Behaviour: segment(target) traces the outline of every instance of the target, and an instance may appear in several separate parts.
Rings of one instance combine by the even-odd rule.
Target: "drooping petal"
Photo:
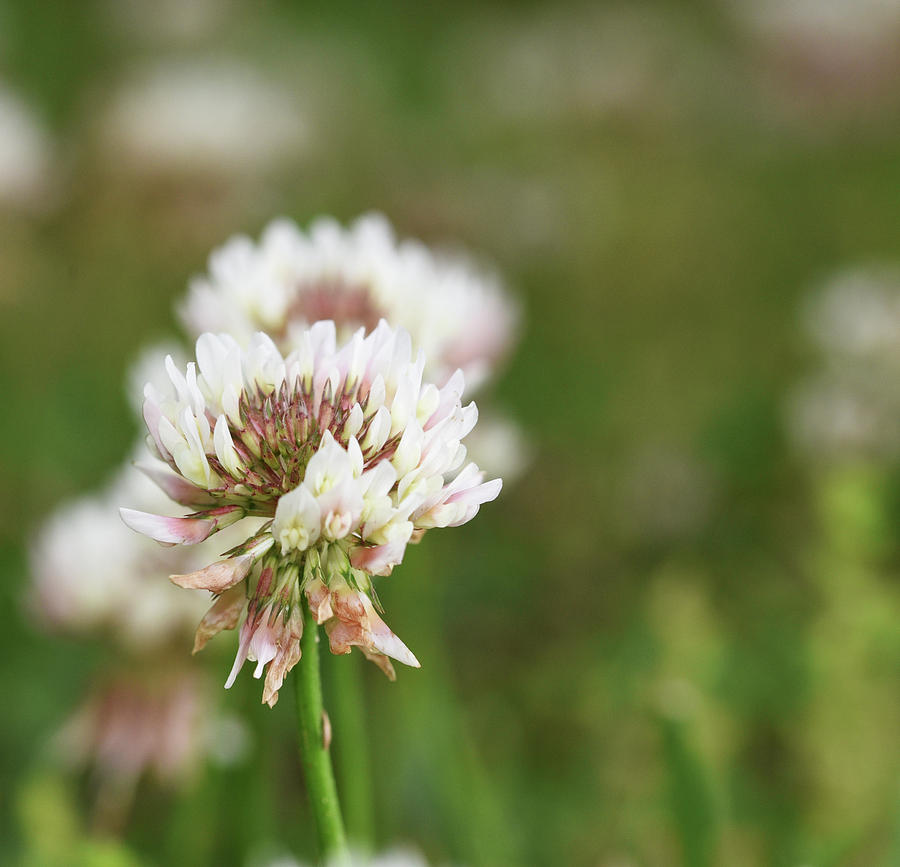
[[[182,574],[173,574],[168,577],[174,584],[187,589],[203,589],[217,594],[227,590],[246,578],[257,558],[252,554],[245,554],[240,556],[226,559],[216,562],[202,569],[193,572]]]
[[[246,603],[246,595],[245,586],[237,585],[222,593],[201,620],[196,632],[193,653],[197,653],[204,648],[210,639],[223,630],[229,630],[236,627]]]
[[[300,641],[303,631],[303,618],[300,606],[294,606],[286,620],[282,625],[276,639],[277,649],[274,657],[269,664],[264,684],[262,701],[270,707],[274,707],[285,675],[298,663],[301,657]]]
[[[308,603],[314,618],[317,624],[321,625],[334,616],[334,614],[331,604],[331,595],[328,588],[321,579],[315,578],[306,585],[305,591]]]
[[[325,624],[332,653],[339,654],[349,653],[352,646],[358,646],[372,653],[383,654],[412,667],[420,668],[420,664],[416,658],[401,640],[397,637],[377,614],[366,593],[346,590],[331,593],[331,602],[336,616]]]

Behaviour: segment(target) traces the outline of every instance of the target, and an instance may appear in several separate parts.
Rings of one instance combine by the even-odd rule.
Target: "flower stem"
[[[333,724],[336,748],[335,763],[343,799],[348,834],[354,846],[366,851],[371,851],[374,836],[373,791],[365,709],[363,699],[363,673],[359,667],[363,660],[361,654],[352,653],[346,656],[332,658],[329,673],[330,696],[334,711]]]
[[[298,725],[301,759],[323,859],[345,860],[347,854],[346,840],[329,750],[326,742],[318,646],[318,627],[306,602],[302,600],[304,623],[301,645],[302,655],[296,670]]]

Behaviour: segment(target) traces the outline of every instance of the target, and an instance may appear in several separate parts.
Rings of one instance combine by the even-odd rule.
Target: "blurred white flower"
[[[900,2],[896,0],[732,0],[729,4],[734,12],[756,28],[763,34],[791,45],[821,52],[823,61],[827,61],[826,54],[832,52],[837,63],[850,52],[864,62],[866,54],[890,46],[896,51],[896,40],[900,33]]]
[[[795,441],[804,452],[818,457],[843,458],[858,456],[875,456],[894,458],[900,455],[900,397],[895,386],[900,376],[900,269],[882,266],[846,270],[828,282],[806,303],[803,313],[804,326],[820,357],[819,367],[793,389],[788,402],[788,425]]]
[[[898,102],[897,76],[900,72],[900,0],[724,0],[724,4],[747,34],[759,53],[763,72],[771,77],[770,101],[793,114],[796,120],[807,123],[831,116],[844,117],[873,112],[877,120],[885,102]]]
[[[103,117],[101,127],[102,144],[119,165],[124,162],[137,171],[250,176],[292,161],[306,150],[310,130],[303,112],[291,93],[270,82],[252,68],[231,60],[166,62],[138,73],[115,94]]]
[[[360,853],[351,853],[349,858],[342,856],[335,860],[327,862],[326,867],[428,867],[428,862],[419,852],[407,847],[398,847],[377,855],[367,855]],[[272,860],[264,861],[265,867],[304,867],[303,862],[298,861],[288,854]]]
[[[135,677],[132,671],[99,683],[57,736],[55,747],[62,762],[76,767],[92,766],[105,782],[131,787],[144,772],[152,773],[163,783],[174,783],[183,780],[194,768],[203,750],[203,721],[208,711],[208,701],[197,674],[177,667],[160,671],[152,678]]]
[[[255,331],[267,332],[285,354],[292,350],[308,325],[325,318],[335,321],[341,341],[361,326],[370,332],[381,318],[411,333],[415,347],[426,352],[428,377],[441,384],[459,367],[464,371],[469,388],[475,388],[492,373],[515,339],[518,310],[495,276],[457,256],[441,256],[415,240],[398,242],[387,219],[374,213],[360,218],[345,229],[332,219],[317,219],[305,233],[289,220],[276,220],[265,229],[258,244],[243,236],[234,238],[210,256],[208,275],[194,279],[180,315],[188,331],[196,336],[206,331],[229,333],[245,345]]]
[[[143,509],[165,509],[171,504],[155,484],[129,465],[99,494],[84,497],[59,508],[40,529],[31,550],[32,582],[29,602],[37,618],[54,630],[81,637],[111,637],[120,647],[142,656],[169,644],[187,640],[208,606],[207,594],[199,592],[186,593],[165,580],[168,573],[187,571],[227,547],[227,540],[217,540],[201,550],[179,549],[169,552],[128,530],[119,519],[118,508],[124,501]]]
[[[123,800],[146,771],[165,783],[183,782],[202,756],[208,754],[223,762],[238,761],[241,749],[232,725],[229,743],[217,735],[215,742],[203,726],[211,719],[215,722],[202,675],[183,653],[209,602],[206,592],[186,592],[167,581],[168,573],[194,568],[239,540],[218,539],[197,549],[164,549],[144,537],[134,534],[120,520],[117,507],[124,501],[143,508],[166,508],[170,503],[157,486],[129,465],[103,491],[62,506],[49,518],[36,537],[31,552],[32,579],[28,601],[36,619],[54,631],[85,639],[108,639],[114,648],[113,661],[104,667],[108,673],[95,679],[89,694],[57,738],[57,752],[64,763],[93,767],[113,801]],[[128,808],[123,806],[97,804],[116,813]]]
[[[534,447],[520,426],[510,419],[493,413],[489,414],[481,413],[478,424],[467,437],[468,455],[479,466],[489,468],[490,472],[503,478],[505,484],[511,484],[524,474],[532,460]]]
[[[144,40],[152,39],[162,42],[182,42],[202,39],[209,36],[228,18],[234,7],[234,0],[192,0],[188,2],[181,0],[106,0],[109,23],[120,33]]]
[[[460,112],[482,111],[485,123],[557,123],[567,121],[591,121],[612,116],[667,116],[678,109],[705,81],[699,72],[705,52],[695,36],[686,28],[684,20],[644,4],[620,4],[614,7],[598,4],[588,7],[543,6],[532,12],[518,10],[514,17],[487,13],[473,21],[467,20],[451,40],[443,66],[447,71],[446,86]]]
[[[830,280],[808,301],[804,314],[806,330],[823,354],[841,365],[858,361],[866,364],[879,357],[886,359],[896,358],[900,366],[900,267],[872,266],[843,271]]]
[[[392,658],[418,668],[419,662],[376,613],[371,575],[386,575],[402,560],[408,542],[418,541],[427,529],[463,525],[500,492],[501,480],[486,481],[461,442],[477,422],[476,405],[461,405],[465,376],[458,370],[442,388],[423,382],[424,354],[413,359],[409,334],[381,323],[365,338],[363,328],[339,348],[333,321],[320,321],[295,339],[297,348],[285,358],[267,335],[256,333],[245,350],[229,335],[202,334],[196,345],[197,360],[183,373],[167,358],[171,383],[167,393],[147,385],[144,413],[157,459],[148,472],[173,500],[196,511],[180,518],[123,508],[122,517],[133,529],[164,544],[196,544],[247,516],[268,520],[245,535],[246,540],[209,567],[171,578],[183,587],[206,589],[220,595],[197,629],[195,649],[202,648],[213,635],[236,626],[246,609],[236,661],[226,685],[231,686],[245,659],[256,660],[258,678],[268,664],[262,701],[274,706],[285,674],[299,661],[303,594],[317,622],[325,624],[333,653],[349,653],[354,645],[393,678]]]
[[[45,205],[52,191],[52,147],[47,133],[36,117],[22,101],[0,83],[0,204],[16,208],[34,209]]]

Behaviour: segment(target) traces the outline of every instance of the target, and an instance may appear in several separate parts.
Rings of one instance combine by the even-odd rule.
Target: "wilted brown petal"
[[[197,653],[208,643],[209,639],[224,630],[236,628],[246,601],[245,588],[239,584],[221,594],[201,620],[196,632],[193,653]]]
[[[244,555],[216,562],[202,569],[184,574],[174,574],[169,576],[170,580],[178,586],[188,589],[204,589],[217,594],[221,593],[237,584],[246,577],[253,565],[255,558],[251,555]]]

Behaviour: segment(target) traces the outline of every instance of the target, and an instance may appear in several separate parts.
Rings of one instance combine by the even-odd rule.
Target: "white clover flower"
[[[809,298],[804,314],[806,331],[824,355],[840,364],[852,363],[857,360],[865,363],[880,358],[900,365],[900,268],[885,266],[869,266],[844,270],[825,283],[819,291]]]
[[[32,545],[29,602],[36,617],[54,630],[79,637],[108,637],[133,654],[147,656],[190,635],[208,603],[203,593],[185,593],[159,580],[160,571],[189,570],[240,540],[219,538],[198,549],[162,550],[150,540],[137,536],[122,525],[116,510],[123,501],[144,509],[166,509],[170,503],[156,485],[129,465],[100,493],[86,496],[60,507],[41,527]]]
[[[422,854],[415,850],[405,846],[391,849],[379,854],[373,855],[357,852],[351,852],[349,856],[341,855],[328,861],[326,867],[428,867],[428,863]],[[266,862],[264,867],[304,867],[303,863],[298,861],[288,854]]]
[[[519,479],[525,472],[533,459],[535,447],[518,424],[507,417],[494,413],[484,413],[479,416],[478,426],[471,432],[467,445],[469,456],[480,466],[490,468],[491,472],[500,475],[507,484]]]
[[[762,61],[762,71],[772,82],[770,101],[806,125],[829,118],[867,117],[880,122],[886,109],[892,110],[896,103],[896,84],[900,61],[900,0],[738,0],[723,0],[723,5],[746,32]]]
[[[206,331],[231,333],[243,345],[259,330],[270,334],[284,354],[295,349],[310,324],[327,319],[335,321],[341,341],[361,326],[370,332],[381,318],[407,330],[428,360],[427,376],[441,384],[459,367],[471,389],[488,377],[514,341],[518,311],[496,278],[459,257],[439,256],[417,241],[398,242],[387,219],[374,213],[356,220],[346,229],[331,219],[316,220],[305,234],[290,220],[275,220],[265,229],[258,244],[243,236],[234,238],[210,255],[208,275],[194,279],[180,315],[188,331],[196,336]]]
[[[319,624],[325,624],[333,653],[347,653],[356,645],[393,678],[390,658],[418,667],[416,659],[377,614],[371,576],[388,574],[402,560],[406,545],[433,527],[457,526],[473,518],[481,504],[498,496],[501,480],[485,481],[461,442],[478,420],[475,404],[461,405],[465,376],[458,370],[441,388],[423,381],[424,353],[413,359],[409,334],[380,322],[367,337],[362,328],[338,348],[334,322],[322,320],[295,338],[296,348],[285,357],[266,334],[256,333],[244,349],[229,335],[201,334],[196,343],[197,360],[182,372],[168,359],[171,387],[167,395],[147,384],[144,415],[159,462],[148,472],[174,501],[196,510],[186,517],[169,517],[123,508],[121,516],[130,527],[164,544],[194,544],[250,515],[268,520],[225,558],[204,569],[171,577],[179,586],[208,589],[219,596],[198,627],[195,650],[220,630],[235,627],[246,607],[235,666],[225,686],[230,686],[246,658],[257,661],[256,678],[268,667],[262,700],[273,706],[285,673],[299,661],[302,625],[301,592]]]
[[[213,173],[245,175],[264,170],[294,158],[308,143],[308,126],[300,107],[296,105],[291,95],[267,81],[253,69],[234,61],[197,60],[163,64],[141,71],[114,96],[104,116],[100,133],[105,148],[138,170]]]
[[[193,0],[189,4],[178,0],[107,0],[104,4],[107,23],[116,32],[116,36],[124,36],[138,40],[164,43],[195,42],[211,38],[217,29],[227,22],[235,5],[233,0]]]
[[[134,785],[141,775],[149,771],[163,782],[174,783],[184,779],[195,766],[204,749],[202,722],[207,712],[207,696],[195,673],[177,668],[165,674],[160,671],[151,679],[136,678],[132,672],[98,684],[56,737],[55,746],[62,760],[69,765],[94,767],[102,780]]]
[[[202,594],[181,594],[157,580],[161,569],[183,566],[195,560],[195,556],[170,558],[156,546],[140,540],[120,525],[115,508],[124,501],[148,508],[163,508],[165,500],[156,487],[129,467],[105,491],[61,506],[41,528],[31,551],[32,576],[31,603],[38,617],[57,630],[80,636],[110,634],[119,645],[136,652],[155,648],[184,634],[203,609]]]
[[[23,102],[0,83],[0,201],[14,206],[32,208],[45,202],[51,190],[51,145],[46,131]]]
[[[832,459],[873,455],[894,460],[900,452],[900,399],[893,384],[900,375],[900,269],[883,266],[869,266],[849,269],[839,273],[808,300],[803,311],[804,325],[820,356],[819,368],[794,387],[789,397],[787,416],[790,432],[805,454]]]

